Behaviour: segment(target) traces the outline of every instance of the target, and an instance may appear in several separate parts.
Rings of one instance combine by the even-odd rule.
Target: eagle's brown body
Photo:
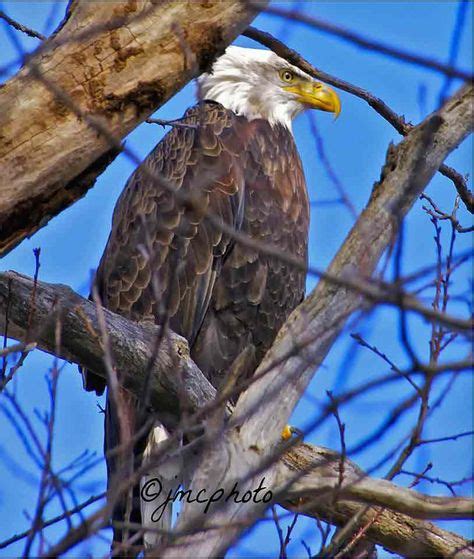
[[[305,273],[278,259],[240,243],[216,226],[217,219],[264,245],[269,245],[306,262],[309,212],[307,192],[301,164],[291,132],[281,125],[272,126],[263,119],[248,120],[213,102],[206,102],[187,111],[184,123],[192,127],[176,127],[162,140],[130,178],[114,212],[112,230],[97,272],[96,280],[104,307],[134,320],[161,323],[167,318],[171,329],[188,339],[193,359],[214,385],[220,386],[235,360],[245,352],[243,375],[250,375],[270,345],[286,318],[304,296]],[[106,447],[117,443],[116,422],[109,417],[107,424]],[[88,389],[104,390],[103,382],[89,373]],[[181,195],[192,198],[192,205],[186,205]],[[134,415],[134,403],[130,403],[129,414]],[[169,188],[180,193],[176,197]]]
[[[187,111],[184,123],[200,129],[176,127],[162,140],[130,178],[115,208],[112,230],[96,276],[103,306],[133,320],[161,322],[167,316],[171,329],[189,340],[192,357],[215,385],[220,385],[234,360],[248,345],[254,345],[258,361],[271,344],[277,332],[289,314],[303,298],[305,279],[303,271],[238,242],[217,227],[216,219],[246,234],[254,240],[306,261],[309,211],[306,187],[300,160],[291,133],[280,124],[273,127],[263,120],[248,121],[217,104],[208,102]],[[192,196],[192,208],[172,194],[161,180],[185,196]],[[212,222],[205,217],[207,213],[215,218]]]

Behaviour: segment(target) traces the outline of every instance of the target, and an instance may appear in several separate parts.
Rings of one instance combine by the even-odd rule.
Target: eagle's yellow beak
[[[334,113],[336,118],[339,114],[341,110],[341,103],[338,95],[332,88],[325,84],[314,81],[303,81],[303,80],[297,84],[286,86],[284,86],[284,89],[289,92],[295,94],[297,100],[307,106],[307,107]]]

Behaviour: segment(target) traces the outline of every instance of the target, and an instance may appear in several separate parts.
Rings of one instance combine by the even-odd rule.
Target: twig
[[[362,338],[361,334],[355,333],[351,333],[350,335],[360,346],[368,349],[380,357],[390,366],[391,370],[400,374],[409,382],[420,396],[420,389],[416,383],[409,376],[405,374],[397,367],[393,361],[389,359],[387,355],[380,351],[377,347],[370,344]]]
[[[339,434],[341,450],[340,452],[341,456],[338,471],[338,487],[339,491],[342,487],[344,482],[344,473],[345,463],[347,456],[347,452],[345,440],[345,424],[341,420],[339,413],[337,404],[335,404],[335,400],[331,391],[326,391],[327,395],[331,402],[334,416],[336,420],[337,425]],[[335,500],[337,500],[337,490],[334,495]]]
[[[37,346],[36,342],[26,343],[21,342],[4,348],[0,352],[0,356],[4,356],[3,357],[5,364],[8,355],[14,353],[21,352],[20,356],[16,363],[11,367],[7,375],[2,375],[0,382],[0,393],[5,387],[13,378],[18,369],[22,367],[29,353],[33,351]]]
[[[351,94],[365,101],[379,114],[397,130],[401,135],[406,136],[413,127],[410,123],[406,123],[404,118],[396,113],[382,100],[364,89],[322,71],[312,65],[296,52],[268,33],[250,26],[243,34],[272,50],[278,55],[312,76]],[[474,213],[474,195],[469,191],[465,178],[454,169],[442,163],[438,171],[451,180],[469,212]]]
[[[460,233],[465,233],[474,231],[474,226],[466,227],[462,227],[459,222],[456,216],[457,211],[459,204],[459,195],[456,200],[454,208],[451,214],[442,211],[429,196],[422,192],[420,198],[428,201],[432,208],[433,209],[428,208],[427,206],[423,206],[423,209],[431,216],[437,219],[442,220],[449,220],[456,231]]]
[[[7,15],[4,11],[0,9],[0,19],[3,19],[6,23],[14,28],[19,31],[33,38],[40,39],[38,40],[44,41],[46,38],[46,36],[16,21]]]
[[[296,525],[299,515],[295,514],[293,517],[291,524],[287,527],[287,530],[286,534],[280,554],[280,558],[282,559],[286,559],[287,557],[287,548],[291,540],[291,536],[294,529]]]
[[[36,534],[41,535],[44,523],[43,518],[44,509],[48,501],[48,492],[51,484],[56,490],[60,501],[64,510],[68,510],[61,492],[61,487],[57,482],[56,478],[52,470],[52,462],[53,440],[57,406],[57,389],[59,376],[58,365],[58,358],[55,357],[53,366],[51,372],[51,377],[48,381],[48,385],[50,402],[50,409],[44,421],[47,431],[47,435],[46,446],[43,453],[43,461],[40,484],[34,516],[31,523],[31,528],[27,536],[23,553],[23,557],[26,558],[30,556],[31,550]],[[61,341],[61,324],[60,317],[58,317],[55,330],[55,346],[57,353],[60,353]],[[34,293],[36,292],[37,278],[39,266],[39,249],[36,249],[35,255],[37,264],[34,282]],[[39,553],[42,554],[43,538],[40,536],[40,544]],[[72,527],[69,516],[65,516],[70,528]]]
[[[284,551],[284,540],[283,533],[279,520],[278,514],[276,508],[276,506],[272,506],[271,509],[273,518],[279,541],[280,547],[279,559],[282,559],[282,554]]]
[[[267,13],[304,24],[310,27],[335,36],[352,43],[362,48],[388,56],[408,63],[417,65],[445,74],[446,76],[458,78],[467,81],[472,81],[474,77],[472,73],[454,67],[450,64],[447,65],[433,58],[420,55],[381,42],[374,39],[368,39],[362,35],[353,31],[298,11],[291,11],[283,9],[273,4],[264,9]]]
[[[334,559],[342,559],[346,557],[354,557],[355,559],[359,556],[354,554],[354,547],[358,544],[363,546],[365,552],[363,557],[371,557],[375,546],[376,545],[367,540],[362,540],[363,537],[371,527],[380,517],[385,510],[381,507],[365,525],[357,530],[355,534],[351,537],[349,542],[336,554]]]
[[[469,9],[469,4],[468,0],[458,0],[458,7],[450,44],[448,63],[452,68],[455,64],[457,59],[463,29],[464,29],[467,13]],[[449,92],[449,89],[452,82],[452,76],[446,76],[446,77],[439,94],[439,107],[443,104]]]
[[[54,517],[43,522],[41,528],[43,529],[55,524],[81,511],[90,505],[104,498],[106,494],[102,493],[91,497],[82,503]],[[0,543],[0,549],[2,549],[29,536],[32,530],[31,528],[23,532],[14,535]]]
[[[184,117],[180,119],[166,120],[155,118],[149,118],[145,120],[146,123],[153,124],[157,124],[163,126],[163,127],[168,126],[185,128],[196,129],[199,127],[193,124],[188,124],[180,121],[185,120]]]
[[[340,197],[339,203],[341,201],[355,220],[357,217],[357,212],[345,188],[333,168],[327,156],[324,146],[323,140],[319,132],[314,116],[312,112],[308,112],[307,115],[312,135],[314,137],[319,158],[325,169],[327,175],[335,187]],[[318,201],[319,205],[324,201]]]
[[[447,487],[454,497],[456,493],[453,488],[456,486],[464,485],[464,484],[473,480],[473,478],[471,477],[464,478],[460,480],[448,482],[439,478],[435,478],[428,476],[424,474],[420,474],[412,472],[403,469],[398,473],[405,475],[412,476],[419,480],[424,480],[430,483],[435,483]]]
[[[436,438],[420,440],[419,445],[425,444],[438,443],[440,442],[455,441],[460,438],[468,436],[473,436],[474,432],[473,430],[465,432],[459,433],[455,435],[448,436]]]

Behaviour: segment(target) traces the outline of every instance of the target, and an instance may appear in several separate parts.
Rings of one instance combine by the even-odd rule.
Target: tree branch
[[[42,34],[18,22],[12,18],[7,15],[3,10],[0,10],[0,19],[2,19],[9,25],[15,29],[29,36],[30,37],[38,39],[42,41],[47,38]]]
[[[397,486],[388,480],[369,477],[349,459],[344,462],[343,482],[340,484],[340,470],[341,457],[339,453],[322,448],[302,443],[284,455],[279,465],[286,470],[283,476],[295,480],[286,493],[287,501],[301,501],[298,508],[305,511],[305,502],[312,506],[311,497],[326,493],[326,499],[334,501],[334,493],[336,492],[338,500],[347,500],[383,507],[421,519],[461,519],[472,518],[474,514],[473,506],[474,500],[467,498],[451,498],[426,496],[407,488]]]
[[[344,494],[338,494],[335,500],[333,491],[328,491],[330,485],[336,487],[338,482],[340,459],[339,454],[329,450],[303,443],[286,453],[279,464],[279,468],[287,471],[281,474],[288,479],[292,476],[297,479],[284,496],[288,499],[280,504],[289,510],[317,518],[334,525],[343,526],[366,506],[357,503],[359,493],[361,502],[378,506],[372,508],[362,516],[358,525],[362,527],[368,524],[376,517],[365,534],[368,539],[395,553],[405,557],[468,557],[474,552],[474,548],[463,538],[453,533],[439,528],[431,523],[414,518],[416,508],[423,517],[422,511],[433,506],[437,508],[436,498],[424,496],[409,489],[398,487],[387,481],[365,477],[363,472],[348,459],[344,465],[344,473],[351,497],[347,500]],[[389,504],[393,505],[393,498],[400,501],[394,513]],[[470,508],[472,517],[472,500],[466,499],[466,510]],[[311,492],[315,495],[313,500],[306,498]],[[406,505],[407,515],[401,514]],[[358,493],[362,485],[366,485],[365,489]],[[418,502],[415,506],[413,500],[414,497]],[[368,492],[362,497],[364,490]],[[319,487],[320,493],[316,493]]]
[[[2,169],[3,185],[0,195],[0,255],[4,254],[44,225],[54,216],[86,193],[98,176],[118,153],[107,141],[55,97],[32,73],[33,68],[67,94],[80,110],[103,123],[118,142],[194,77],[202,73],[233,39],[244,29],[257,13],[256,6],[250,6],[243,0],[228,0],[204,3],[194,2],[162,3],[121,1],[113,5],[78,0],[73,3],[62,26],[54,36],[43,43],[26,67],[0,89],[0,162]],[[184,52],[175,28],[177,21],[193,59]]]
[[[215,437],[211,453],[205,453],[193,481],[196,486],[209,488],[251,478],[254,472],[265,470],[274,460],[270,453],[277,445],[281,428],[310,379],[316,366],[321,362],[350,314],[361,305],[361,292],[324,279],[317,288],[291,317],[257,372],[270,371],[255,382],[239,401],[228,432]],[[382,253],[394,237],[399,223],[448,153],[470,132],[472,125],[472,87],[466,87],[438,113],[418,127],[407,129],[407,139],[396,148],[390,149],[380,182],[376,185],[369,204],[330,267],[329,274],[341,278],[370,277]],[[27,83],[53,106],[41,108],[57,113],[55,127],[65,127],[46,142],[47,130],[34,130],[35,139],[23,130],[24,145],[17,145],[9,169],[23,186],[17,190],[31,206],[12,207],[19,199],[13,189],[5,207],[0,197],[0,224],[10,223],[11,228],[5,239],[0,237],[0,250],[6,251],[79,196],[76,191],[78,170],[64,169],[66,159],[61,159],[64,150],[89,172],[81,189],[98,175],[90,158],[110,156],[110,144],[54,99],[25,71],[5,86],[0,95],[0,103],[6,90],[13,83]],[[0,305],[2,316],[8,311],[8,334],[29,343],[35,341],[45,350],[55,352],[54,330],[57,316],[61,316],[63,357],[75,361],[104,375],[103,352],[94,305],[80,298],[64,285],[49,291],[47,286],[10,273],[1,277]],[[154,364],[150,403],[174,416],[184,387],[191,410],[212,403],[216,392],[190,358],[186,341],[171,332]],[[140,389],[159,327],[134,324],[105,310],[105,315],[115,362],[126,372],[125,387],[134,392]],[[178,538],[166,554],[214,554],[225,551],[239,533],[262,513],[263,509],[246,504],[244,508],[218,510],[212,521],[226,527],[206,534],[204,521],[205,544],[200,533]],[[111,88],[105,102],[120,96],[121,107],[99,108],[98,113],[118,139],[151,112],[150,90],[131,111],[139,90],[132,88],[125,96]],[[57,69],[49,65],[59,50],[72,46],[66,41],[39,57],[38,65],[43,73],[49,68],[49,75]],[[78,87],[68,92],[77,104],[88,112],[95,102]],[[415,498],[414,514],[435,515],[437,503]],[[287,481],[285,471],[279,466],[269,471],[267,478],[276,487]],[[45,172],[39,177],[29,177],[29,189],[33,183],[33,197],[22,181],[30,163]],[[377,486],[377,504],[397,508],[404,500],[384,497],[381,487]],[[351,483],[343,495],[364,502],[368,488],[358,483],[351,496]],[[185,508],[178,528],[190,526],[198,519]],[[41,203],[48,208],[48,215],[41,223],[34,205]],[[143,54],[128,52],[129,44],[122,44],[119,39],[118,51],[126,58]],[[194,66],[179,72],[183,81],[203,69]],[[451,514],[457,515],[464,504],[450,500]],[[74,10],[58,37],[68,25],[77,24],[78,13]],[[36,217],[18,232],[18,224],[30,214]],[[178,87],[169,78],[167,96]],[[172,377],[178,363],[182,365],[183,375]],[[383,527],[376,528],[376,521],[371,528],[382,538]],[[110,39],[116,29],[100,31]],[[38,167],[46,151],[51,159]],[[39,136],[41,149],[30,149]],[[228,514],[238,527],[229,529]],[[15,158],[23,150],[28,161]],[[22,89],[12,89],[17,96],[25,95]],[[76,140],[80,129],[87,138]],[[213,43],[211,60],[219,48]],[[87,3],[76,2],[86,13]],[[61,184],[50,182],[55,173]],[[53,198],[43,199],[47,192],[53,193]],[[432,529],[422,522],[420,530]],[[121,57],[109,56],[115,64]],[[350,515],[341,513],[343,523]],[[111,117],[123,114],[123,120]],[[461,537],[459,546],[467,546]],[[232,468],[222,470],[229,462]]]
[[[8,326],[8,337],[28,342],[35,341],[40,349],[81,365],[106,379],[107,374],[98,318],[95,304],[79,296],[68,286],[43,283],[14,272],[0,273],[0,328],[3,333]],[[177,415],[179,406],[178,396],[184,395],[190,408],[195,409],[213,401],[216,391],[190,358],[188,342],[170,330],[163,338],[159,353],[154,362],[150,383],[150,405],[166,413]],[[103,308],[112,356],[120,371],[127,371],[122,380],[124,387],[140,396],[148,365],[152,358],[155,341],[160,333],[160,327],[149,324],[142,325],[128,320]],[[61,352],[57,354],[55,331],[59,318],[61,327]],[[181,367],[182,377],[175,375],[176,363]],[[8,307],[8,325],[5,319]]]
[[[474,75],[470,72],[457,68],[452,64],[446,64],[434,58],[417,54],[417,53],[384,43],[375,39],[370,39],[361,34],[346,28],[296,10],[289,10],[282,8],[277,5],[271,5],[266,8],[265,12],[282,18],[286,20],[292,20],[317,30],[337,37],[343,40],[356,45],[361,48],[387,56],[403,62],[420,66],[443,74],[448,77],[461,79],[467,81],[473,81]]]
[[[411,540],[424,555],[436,554],[448,549],[454,554],[456,549],[468,543],[462,538],[406,515],[430,518],[453,518],[470,516],[471,501],[464,499],[450,499],[426,497],[416,491],[400,488],[389,482],[369,478],[350,460],[346,459],[344,470],[345,482],[341,492],[339,481],[340,456],[331,450],[306,444],[299,444],[281,457],[279,478],[289,486],[278,499],[282,506],[334,524],[345,524],[365,502],[393,509],[384,513],[371,529],[370,538],[397,553]],[[57,351],[55,342],[57,320],[61,326],[61,357],[93,370],[105,378],[107,374],[104,363],[96,308],[94,303],[81,297],[65,286],[44,283],[13,272],[0,274],[0,328],[4,331],[8,307],[8,333],[13,338],[34,342],[38,348],[53,353]],[[151,375],[150,401],[154,408],[165,412],[167,420],[171,414],[178,416],[178,404],[184,393],[189,411],[194,412],[213,402],[216,391],[190,358],[186,340],[170,331],[164,338]],[[139,325],[103,308],[109,336],[111,354],[118,370],[125,373],[122,383],[137,395],[141,394],[143,382],[159,327],[150,325]],[[176,369],[183,370],[183,381],[178,387]]]

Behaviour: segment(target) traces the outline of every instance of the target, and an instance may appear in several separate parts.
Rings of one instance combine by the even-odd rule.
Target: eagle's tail
[[[112,547],[115,557],[132,557],[136,555],[143,544],[141,533],[137,528],[141,523],[138,484],[131,484],[127,491],[121,493],[116,500],[114,493],[133,479],[134,471],[140,464],[146,436],[136,440],[136,434],[139,428],[137,421],[137,408],[136,399],[124,390],[119,388],[120,409],[119,411],[108,393],[105,414],[105,427],[104,450],[107,466],[107,474],[108,492],[114,500],[114,506],[112,516],[113,538]]]
[[[144,546],[148,549],[164,544],[167,540],[172,524],[172,509],[173,499],[180,485],[183,466],[180,453],[176,453],[179,443],[170,442],[170,434],[161,423],[157,422],[149,434],[143,457],[143,464],[147,469],[146,475],[142,476],[140,482],[140,503],[142,526],[149,529],[144,533]]]
[[[120,420],[108,395],[105,418],[105,452],[107,463],[108,489],[113,493],[116,488],[134,477],[134,473],[140,468],[145,468],[145,473],[136,484],[132,485],[127,493],[123,493],[115,504],[112,517],[113,525],[113,540],[112,547],[115,557],[134,557],[141,549],[155,547],[164,543],[171,528],[172,518],[172,502],[167,501],[168,494],[173,494],[179,489],[182,467],[181,455],[176,452],[179,443],[169,444],[170,435],[164,426],[158,422],[147,431],[141,432],[138,440],[136,433],[143,431],[144,423],[138,412],[137,399],[120,388]],[[124,449],[124,442],[120,440],[120,434],[125,429],[125,443],[135,438],[133,446],[129,443]]]

